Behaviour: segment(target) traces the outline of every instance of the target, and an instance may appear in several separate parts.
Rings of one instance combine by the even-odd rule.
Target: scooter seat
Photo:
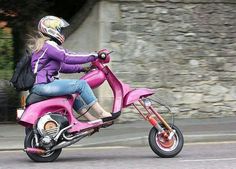
[[[41,96],[34,93],[30,93],[26,99],[26,107],[27,107],[32,104],[46,100],[51,98],[53,97]]]

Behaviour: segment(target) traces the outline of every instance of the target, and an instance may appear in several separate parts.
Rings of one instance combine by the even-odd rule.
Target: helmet
[[[68,26],[70,24],[63,19],[55,16],[44,16],[39,22],[38,27],[38,31],[44,34],[45,35],[50,37],[56,40],[62,44],[64,42],[65,38],[61,31],[63,27],[64,28]]]

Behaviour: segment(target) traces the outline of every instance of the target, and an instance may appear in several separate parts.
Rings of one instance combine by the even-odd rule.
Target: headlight
[[[145,98],[146,99],[142,99],[143,102],[146,107],[150,107],[152,103],[151,102],[149,99]]]

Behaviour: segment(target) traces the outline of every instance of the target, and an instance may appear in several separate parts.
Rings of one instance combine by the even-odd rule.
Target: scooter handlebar
[[[106,49],[101,49],[103,50],[98,51],[98,61],[103,64],[111,62],[110,61],[110,54],[114,51],[111,51],[111,52]]]

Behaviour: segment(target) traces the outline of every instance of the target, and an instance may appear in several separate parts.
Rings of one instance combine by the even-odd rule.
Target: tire
[[[163,158],[170,158],[174,157],[178,154],[179,154],[183,147],[184,141],[183,135],[182,134],[180,130],[174,125],[170,125],[174,131],[175,129],[175,133],[171,140],[168,140],[161,134],[158,135],[158,130],[154,127],[150,130],[149,135],[149,144],[154,153]],[[164,126],[164,125],[161,124],[161,127],[165,130],[166,130]]]
[[[34,161],[37,162],[51,162],[57,159],[60,154],[62,150],[63,149],[59,149],[57,150],[56,150],[48,154],[45,154],[41,155],[33,153],[26,152],[29,158]],[[25,149],[27,148],[31,148],[36,147],[35,144],[34,135],[33,130],[32,130],[28,132],[25,138],[24,145]]]
[[[25,135],[27,135],[32,129],[33,131],[32,127],[25,127]]]

